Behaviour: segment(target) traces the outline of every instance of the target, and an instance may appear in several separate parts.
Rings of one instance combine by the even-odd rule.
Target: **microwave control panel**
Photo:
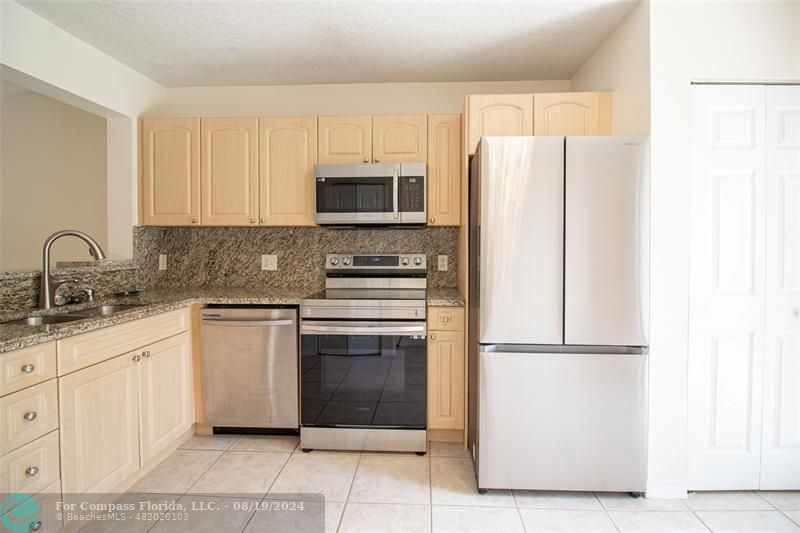
[[[419,177],[400,177],[399,182],[399,210],[403,212],[421,212],[425,211],[425,177],[417,176]]]

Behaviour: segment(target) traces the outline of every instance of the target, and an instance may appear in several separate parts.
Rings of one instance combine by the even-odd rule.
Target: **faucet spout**
[[[50,271],[50,251],[52,246],[55,241],[62,237],[71,236],[79,238],[85,242],[89,247],[90,254],[96,260],[101,260],[106,257],[104,252],[101,247],[94,238],[84,232],[77,230],[61,230],[50,235],[44,242],[42,253],[42,266],[40,296],[39,302],[42,309],[49,309],[53,307],[54,303],[55,292],[57,287],[53,282]]]

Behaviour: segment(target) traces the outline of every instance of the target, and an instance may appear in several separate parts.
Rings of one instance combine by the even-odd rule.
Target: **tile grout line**
[[[286,459],[267,488],[263,496],[259,500],[259,507],[268,496],[270,490],[288,463],[291,458],[292,454],[299,444],[299,439],[294,448],[288,452]],[[257,508],[250,516],[240,533],[244,533],[254,518],[259,509]],[[248,452],[251,453],[287,453],[285,452]]]
[[[691,511],[694,517],[705,527],[707,531],[711,532],[715,531],[696,513],[698,512],[693,509],[691,509]]]
[[[239,438],[237,436],[225,450],[199,450],[183,449],[186,451],[219,451],[220,453],[218,457],[205,469],[201,473],[195,480],[187,489],[182,496],[185,496],[189,494],[189,492],[197,483],[221,458],[228,450]]]
[[[354,469],[350,484],[348,488],[344,503],[343,505],[342,512],[339,517],[335,531],[338,533],[341,527],[344,515],[350,502],[349,501],[350,495],[354,482],[356,476],[363,456],[363,452],[359,452],[358,458],[355,469]]]
[[[795,509],[778,509],[778,512],[788,519],[791,523],[800,527],[800,517],[796,520],[789,516],[786,511],[795,511]]]
[[[614,528],[618,532],[616,533],[621,533],[621,530],[611,515],[606,505],[602,500],[597,494],[596,492],[592,491],[593,495],[600,505],[606,516]]]

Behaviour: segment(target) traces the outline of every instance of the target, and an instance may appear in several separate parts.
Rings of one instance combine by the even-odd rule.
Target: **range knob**
[[[403,266],[407,266],[409,264],[409,260],[407,257],[403,257],[402,259],[401,257],[401,263]]]
[[[422,264],[422,258],[418,256],[414,258],[414,265],[418,266]]]
[[[351,261],[350,257],[343,257],[342,260],[343,264],[346,266],[350,265]]]
[[[330,264],[335,266],[336,265],[339,263],[339,259],[336,257],[331,257],[330,262]]]

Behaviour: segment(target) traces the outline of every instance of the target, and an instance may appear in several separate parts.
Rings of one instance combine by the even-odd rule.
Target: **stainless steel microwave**
[[[424,225],[426,221],[426,163],[380,164],[319,164],[314,166],[315,192],[315,223],[322,225]]]

